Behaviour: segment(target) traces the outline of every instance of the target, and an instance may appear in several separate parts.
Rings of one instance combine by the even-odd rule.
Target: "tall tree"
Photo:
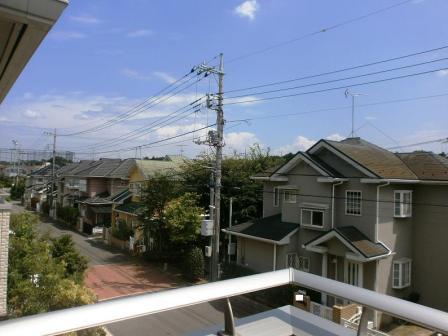
[[[186,193],[181,196],[169,202],[166,207],[165,214],[166,222],[170,241],[177,245],[185,246],[190,245],[197,241],[200,237],[201,223],[201,216],[204,212],[203,209],[198,206],[198,195],[193,193]]]
[[[149,239],[151,238],[155,240],[156,248],[159,252],[162,250],[164,242],[168,240],[166,224],[164,213],[165,208],[169,201],[170,201],[179,195],[181,189],[179,182],[173,175],[159,174],[150,179],[146,184],[142,191],[142,201],[145,207],[143,212],[140,216],[145,240],[145,245],[149,247]]]
[[[68,270],[68,265],[74,269],[79,270],[84,267],[83,260],[80,265],[75,265],[80,259],[73,251],[74,247],[68,239],[64,237],[60,240],[50,240],[40,237],[36,230],[38,219],[34,214],[24,213],[12,215],[10,227],[12,232],[10,239],[8,277],[8,308],[10,317],[17,317],[93,303],[95,299],[95,295],[83,285],[82,279],[74,279]],[[101,328],[95,328],[77,333],[79,335],[105,335]]]

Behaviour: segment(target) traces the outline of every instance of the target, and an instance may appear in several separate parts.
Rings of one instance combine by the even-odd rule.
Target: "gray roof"
[[[343,239],[363,256],[367,258],[377,257],[387,255],[390,251],[384,244],[380,243],[376,243],[372,241],[358,229],[353,226],[346,226],[342,227],[335,228],[320,235],[304,244],[306,246],[310,244],[323,237],[328,235],[328,239],[331,239],[331,232],[336,231]]]
[[[123,160],[119,159],[101,159],[97,161],[89,160],[84,160],[77,163],[74,163],[62,168],[58,171],[58,175],[62,177],[68,176],[85,177],[104,177],[115,178],[128,179],[131,171],[135,164],[135,159],[127,159]]]
[[[143,176],[147,179],[152,178],[156,173],[164,174],[168,174],[179,171],[181,166],[185,161],[184,159],[180,160],[179,158],[175,160],[165,160],[167,161],[159,160],[135,160],[137,168],[138,168]]]
[[[396,155],[416,174],[419,179],[424,180],[448,180],[448,159],[440,155],[430,152],[417,151],[410,153],[397,153]]]
[[[400,179],[417,179],[417,177],[407,165],[395,154],[389,151],[364,140],[360,138],[349,138],[338,142],[339,141],[321,140],[324,141],[356,162],[376,175],[381,178]]]
[[[280,241],[291,233],[298,228],[299,224],[286,222],[281,221],[281,215],[275,215],[259,219],[255,219],[248,222],[242,224],[236,225],[226,229],[228,231],[242,234],[255,237],[275,241]]]
[[[33,176],[51,176],[52,174],[52,164],[48,164],[50,165],[45,166],[31,172],[30,175]],[[61,168],[57,165],[55,165],[55,169],[58,170]]]

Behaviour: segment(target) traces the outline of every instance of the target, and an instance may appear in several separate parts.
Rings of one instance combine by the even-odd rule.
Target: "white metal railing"
[[[200,285],[169,290],[104,301],[94,304],[72,308],[9,320],[0,323],[0,335],[54,335],[101,325],[188,306],[289,284],[295,284],[332,295],[350,300],[363,306],[363,313],[360,320],[358,334],[367,335],[367,308],[378,310],[388,314],[411,322],[441,333],[448,334],[448,313],[392,297],[311,274],[291,269],[285,269],[277,271]]]
[[[347,328],[354,330],[358,330],[359,326],[359,323],[354,322],[342,318],[341,321],[341,325],[342,325]],[[386,333],[382,332],[378,330],[373,329],[369,327],[367,327],[367,332],[366,330],[367,336],[390,336]]]
[[[333,309],[324,305],[311,301],[310,304],[310,312],[315,315],[319,316],[328,320],[332,320],[333,318]]]

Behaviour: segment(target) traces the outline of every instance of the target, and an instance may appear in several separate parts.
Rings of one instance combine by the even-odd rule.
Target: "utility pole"
[[[217,115],[216,120],[216,131],[209,131],[206,143],[216,148],[216,153],[214,169],[214,217],[210,217],[214,219],[212,243],[211,270],[211,281],[217,281],[219,278],[219,253],[220,231],[220,211],[221,193],[222,165],[222,149],[224,145],[223,138],[224,123],[223,96],[224,91],[223,86],[224,70],[223,55],[222,52],[219,56],[219,68],[208,66],[205,62],[193,68],[193,71],[195,71],[199,74],[205,73],[205,75],[214,74],[218,76],[218,93],[214,95],[207,95],[207,107],[216,111]],[[204,142],[198,141],[199,144]]]
[[[215,173],[215,211],[214,234],[214,248],[212,251],[212,264],[213,266],[212,281],[217,281],[219,278],[219,253],[220,231],[220,219],[221,197],[222,160],[222,149],[224,145],[223,140],[224,123],[223,96],[223,82],[224,72],[223,55],[221,52],[220,57],[220,61],[218,73],[218,83],[217,110],[216,108],[217,116],[216,122],[217,132],[216,152]]]
[[[53,193],[54,193],[55,173],[55,168],[56,148],[56,140],[57,134],[56,127],[53,132],[54,133],[48,132],[44,132],[44,134],[53,136],[53,140],[52,161],[52,176],[50,188],[50,195],[49,199],[50,199],[49,205],[50,211],[50,216],[54,216],[54,210],[55,212],[54,206]]]

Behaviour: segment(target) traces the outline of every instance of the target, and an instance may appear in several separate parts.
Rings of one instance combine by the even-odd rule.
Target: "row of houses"
[[[79,231],[91,235],[95,229],[102,231],[104,227],[115,227],[115,223],[119,220],[125,221],[131,229],[138,220],[138,211],[141,207],[140,196],[143,184],[156,174],[169,174],[178,172],[184,160],[181,156],[166,156],[164,160],[111,159],[89,160],[84,160],[61,167],[55,167],[55,181],[51,198],[52,165],[48,165],[35,171],[28,176],[24,198],[25,206],[36,211],[42,211],[45,204],[53,199],[53,211],[50,216],[61,219],[62,214],[68,209],[77,209],[76,223],[73,223]]]
[[[393,153],[359,138],[350,138],[340,141],[321,140],[305,152],[299,152],[284,164],[251,177],[263,184],[263,217],[222,230],[225,234],[236,238],[236,263],[258,272],[263,272],[290,267],[382,293],[419,302],[438,309],[448,310],[448,270],[446,266],[448,253],[448,159],[430,152]],[[83,161],[63,167],[57,171],[57,189],[54,197],[62,207],[78,207],[80,212],[77,229],[90,234],[95,226],[115,226],[122,221],[130,228],[138,227],[138,216],[142,209],[140,194],[142,184],[158,172],[176,171],[180,165],[179,158],[167,157],[166,161],[105,159],[97,161]],[[323,294],[318,302],[324,307],[347,304],[344,300]],[[388,322],[388,317],[372,313],[371,319],[376,326]],[[139,239],[137,235],[133,237],[137,246]],[[48,169],[40,172],[48,177]]]
[[[430,152],[393,153],[359,138],[350,138],[342,141],[321,140],[305,152],[299,152],[290,160],[279,167],[256,175],[253,179],[263,182],[263,218],[234,226],[223,230],[227,234],[237,238],[237,263],[261,272],[290,267],[385,294],[418,302],[448,312],[448,159]],[[322,294],[321,303],[325,308],[345,304],[344,300]],[[375,313],[370,318],[377,325],[389,322],[388,317]]]

